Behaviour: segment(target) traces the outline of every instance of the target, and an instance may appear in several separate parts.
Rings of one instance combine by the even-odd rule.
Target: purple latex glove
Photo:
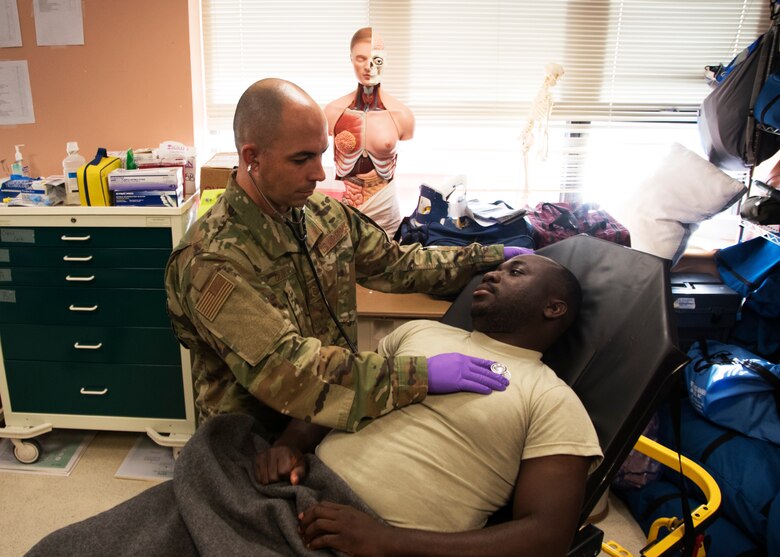
[[[428,393],[439,394],[463,391],[467,391],[483,394],[488,394],[495,390],[504,391],[509,383],[503,376],[492,372],[489,367],[495,362],[489,360],[468,356],[458,353],[447,353],[427,358],[428,378]]]
[[[535,250],[528,248],[512,246],[505,246],[503,249],[503,254],[506,261],[516,256],[533,254]]]

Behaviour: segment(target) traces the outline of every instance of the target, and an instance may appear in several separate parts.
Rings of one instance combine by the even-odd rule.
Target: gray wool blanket
[[[298,532],[298,514],[316,502],[325,500],[352,505],[375,516],[341,479],[314,456],[308,455],[309,472],[302,485],[294,486],[284,482],[261,487],[255,480],[252,468],[254,454],[268,444],[252,431],[252,419],[246,416],[224,415],[212,418],[202,425],[183,449],[175,464],[173,479],[153,487],[112,509],[49,534],[27,553],[28,557],[57,556],[199,556],[291,556],[342,555],[338,552],[312,551],[306,549]]]

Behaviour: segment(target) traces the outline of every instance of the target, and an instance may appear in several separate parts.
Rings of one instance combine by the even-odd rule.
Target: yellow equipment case
[[[81,206],[108,206],[112,205],[108,184],[108,175],[114,170],[122,167],[121,158],[108,156],[105,148],[99,148],[94,159],[78,169],[77,176]]]

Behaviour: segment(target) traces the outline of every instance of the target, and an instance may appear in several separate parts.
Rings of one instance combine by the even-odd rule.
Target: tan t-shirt
[[[594,428],[583,406],[573,391],[541,361],[541,353],[504,344],[478,332],[471,333],[436,322],[420,320],[404,324],[382,340],[378,351],[383,355],[432,355],[455,352],[498,361],[506,365],[511,374],[511,382],[506,391],[484,395],[469,393],[430,395],[421,403],[399,409],[374,421],[356,433],[331,432],[319,446],[316,454],[347,483],[371,508],[392,525],[438,531],[463,531],[482,527],[491,514],[511,500],[521,460],[559,454],[601,457],[601,451]],[[601,459],[595,458],[591,471]]]

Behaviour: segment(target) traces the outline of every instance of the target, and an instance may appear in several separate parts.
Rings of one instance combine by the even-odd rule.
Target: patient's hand
[[[301,451],[295,448],[283,446],[274,446],[257,454],[254,461],[254,472],[256,480],[263,486],[283,480],[288,480],[293,485],[297,485],[302,482],[306,475],[307,471],[306,461]]]
[[[394,529],[377,521],[365,513],[350,506],[325,501],[314,505],[299,515],[301,534],[308,548],[315,549],[332,548],[356,557],[381,555],[393,535]]]

